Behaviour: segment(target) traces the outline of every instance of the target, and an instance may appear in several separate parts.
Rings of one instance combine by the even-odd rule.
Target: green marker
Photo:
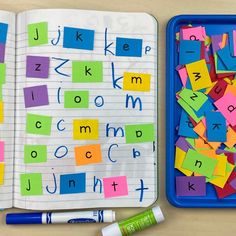
[[[102,229],[102,235],[105,236],[127,236],[140,231],[151,226],[161,222],[164,221],[164,217],[162,212],[159,206],[156,206],[149,210],[145,211],[125,220],[120,221],[120,222],[112,224]]]

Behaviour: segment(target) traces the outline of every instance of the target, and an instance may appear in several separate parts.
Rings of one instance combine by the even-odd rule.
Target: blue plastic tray
[[[207,195],[202,197],[177,197],[175,190],[175,177],[183,174],[174,168],[175,154],[175,143],[178,137],[176,130],[176,126],[178,125],[180,116],[181,109],[179,105],[177,104],[175,95],[182,87],[180,80],[177,76],[177,73],[175,69],[178,64],[178,57],[175,38],[176,32],[179,32],[181,26],[191,24],[194,26],[205,26],[207,35],[220,34],[228,32],[231,30],[236,29],[236,15],[180,15],[172,18],[167,25],[166,40],[166,193],[168,201],[173,205],[177,207],[188,207],[195,208],[202,207],[211,208],[215,207],[219,208],[228,207],[236,207],[236,194],[231,195],[223,199],[218,199],[214,188],[211,184],[207,184]]]

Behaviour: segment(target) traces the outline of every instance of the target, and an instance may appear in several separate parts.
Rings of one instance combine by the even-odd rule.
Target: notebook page
[[[12,207],[13,203],[13,171],[14,137],[14,117],[15,103],[14,99],[15,91],[15,14],[11,12],[4,11],[0,11],[0,82],[0,148],[0,208],[7,208]],[[5,67],[5,74],[4,71],[3,67]]]
[[[111,207],[131,207],[148,206],[156,200],[157,192],[156,124],[157,58],[157,25],[153,17],[144,13],[121,13],[74,10],[34,10],[17,14],[17,60],[16,145],[14,206],[22,208],[35,209],[59,209]],[[28,62],[28,70],[26,66],[26,56],[36,56],[44,57],[40,63],[47,69],[48,61],[45,57],[49,57],[49,74],[47,79],[46,72],[37,77],[29,76],[32,71],[32,65]],[[123,87],[123,76],[128,78],[131,72],[136,73],[133,78],[139,82],[140,72],[145,79],[146,92],[129,90],[129,83],[126,91]],[[131,50],[134,55],[130,56],[117,55],[127,52],[115,47],[125,38],[136,39],[137,46]],[[33,27],[35,40],[42,40],[40,45],[28,46],[35,42],[28,40],[29,29],[28,24],[37,24],[38,33]],[[81,30],[82,34],[77,31],[76,41],[81,43],[78,48],[70,38],[74,28]],[[135,142],[132,132],[136,128],[132,124],[142,128],[135,131],[137,135],[144,139],[140,143]],[[87,77],[81,82],[81,71],[93,81],[86,81]],[[48,42],[45,43],[45,26],[48,26]],[[140,42],[142,56],[140,56]]]

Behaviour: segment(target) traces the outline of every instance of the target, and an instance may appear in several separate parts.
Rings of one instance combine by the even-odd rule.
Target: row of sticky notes
[[[6,82],[6,64],[4,63],[5,61],[5,55],[7,39],[8,28],[8,24],[4,23],[0,23],[0,124],[3,124],[4,120],[4,108],[3,95],[2,97],[3,91],[3,86]],[[0,185],[3,185],[4,183],[4,171],[5,167],[4,158],[4,141],[0,141]]]
[[[86,193],[88,187],[86,185],[86,174],[84,171],[83,173],[65,174],[59,176],[60,181],[60,185],[59,194],[77,194]],[[107,177],[103,178],[101,184],[103,184],[103,188],[104,198],[108,198],[124,196],[128,196],[128,191],[127,176],[115,176],[113,177]],[[29,173],[20,175],[21,189],[21,195],[26,196],[43,195],[43,177],[41,173]]]
[[[175,163],[175,168],[180,172],[176,178],[176,196],[207,196],[207,185],[212,185],[218,197],[223,198],[236,193],[236,176],[235,172],[236,152],[236,82],[235,78],[236,70],[236,63],[235,44],[236,46],[235,30],[219,35],[207,35],[207,27],[187,25],[180,28],[180,32],[176,33],[176,40],[179,58],[178,65],[176,68],[182,87],[176,94],[177,102],[181,108],[179,123],[177,127],[178,137],[176,142]]]
[[[94,50],[94,44],[95,32],[94,30],[68,27],[64,27],[63,46],[65,48],[79,49],[86,50]],[[117,56],[138,57],[142,57],[142,46],[143,40],[138,38],[128,38],[116,37],[116,48],[115,55]],[[31,46],[37,46],[41,45],[48,44],[48,22],[40,22],[38,23],[28,24],[28,44],[31,48]]]

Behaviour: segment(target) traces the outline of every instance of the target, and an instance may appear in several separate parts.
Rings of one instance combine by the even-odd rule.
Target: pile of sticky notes
[[[178,135],[175,152],[175,168],[182,174],[177,174],[175,181],[176,195],[189,197],[196,196],[207,196],[207,186],[212,185],[218,198],[223,198],[236,193],[236,173],[235,169],[236,155],[236,48],[236,29],[219,35],[208,35],[206,27],[187,25],[180,28],[180,31],[176,35],[176,47],[178,54],[178,64],[176,69],[182,88],[176,94],[176,98],[180,111],[179,123],[176,128]]]

